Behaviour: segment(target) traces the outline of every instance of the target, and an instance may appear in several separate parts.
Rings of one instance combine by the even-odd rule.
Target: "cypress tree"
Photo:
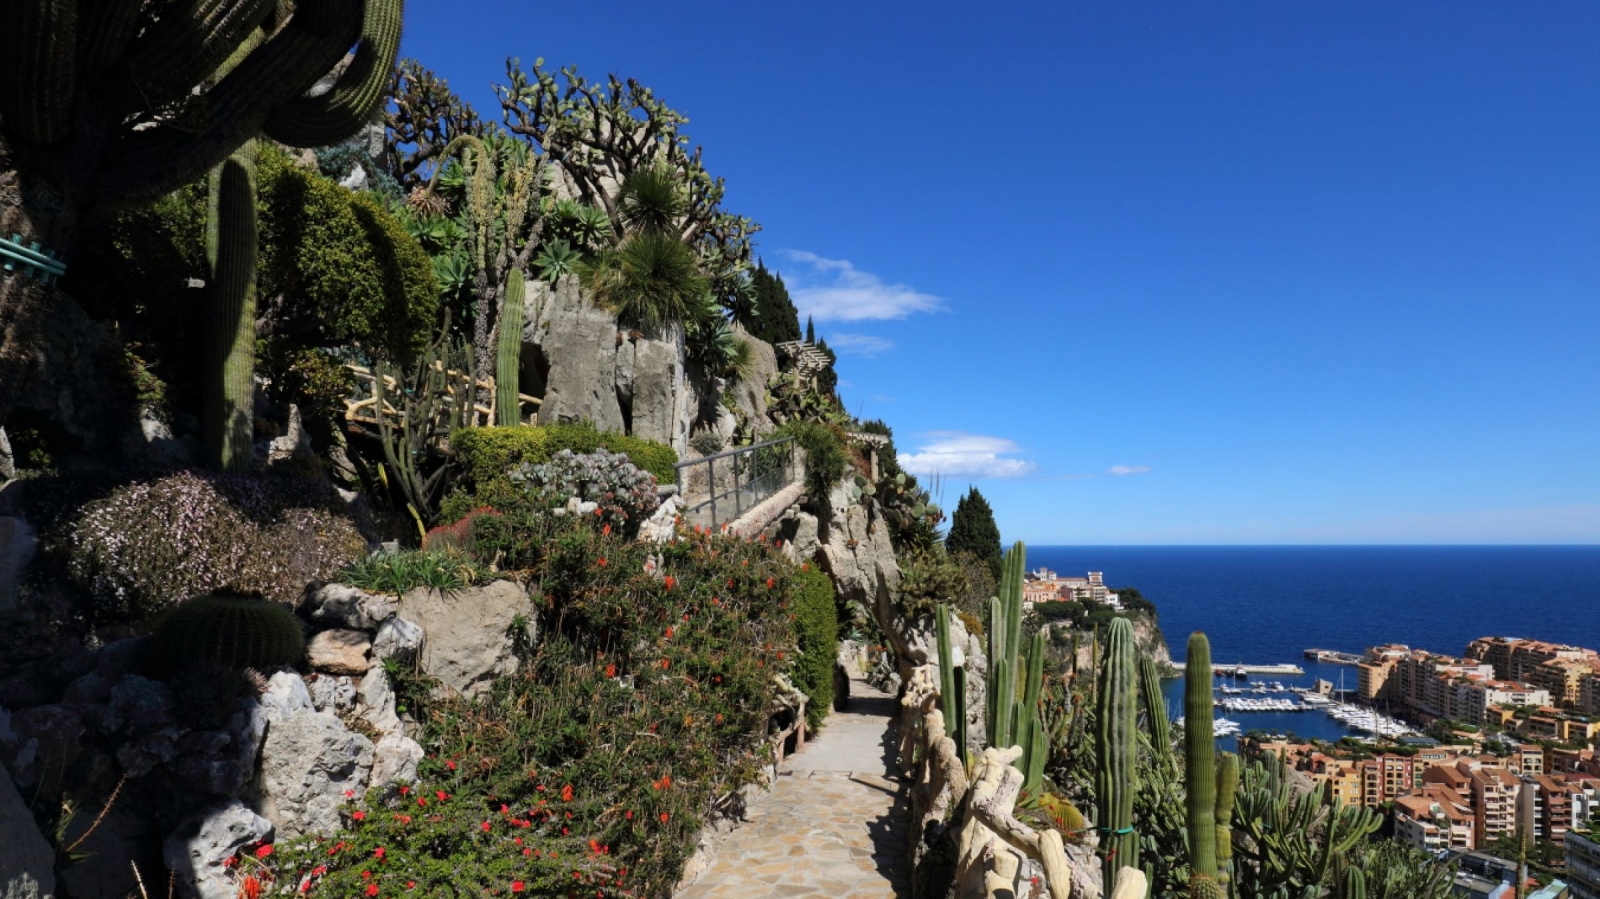
[[[751,278],[754,296],[753,309],[754,315],[741,320],[752,336],[773,344],[799,340],[801,336],[798,314],[780,275],[773,275],[759,260]]]
[[[951,519],[951,524],[945,543],[947,553],[969,552],[987,565],[998,579],[1001,563],[1001,551],[1000,534],[989,503],[974,485],[958,502]]]
[[[805,341],[812,344],[816,344],[814,325],[812,317],[808,315],[805,334]]]

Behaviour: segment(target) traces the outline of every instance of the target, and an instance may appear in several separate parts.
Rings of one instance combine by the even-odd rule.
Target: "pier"
[[[1362,661],[1362,657],[1358,655],[1331,650],[1312,648],[1304,649],[1304,654],[1307,659],[1324,663],[1348,665],[1359,665]]]
[[[1260,665],[1238,664],[1213,664],[1213,671],[1215,676],[1230,676],[1240,671],[1252,675],[1302,675],[1306,672],[1296,664],[1266,664]]]

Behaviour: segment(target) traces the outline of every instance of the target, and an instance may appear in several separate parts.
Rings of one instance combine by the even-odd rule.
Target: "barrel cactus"
[[[296,664],[304,658],[306,646],[300,623],[285,605],[255,597],[236,595],[204,595],[191,598],[178,605],[163,618],[151,640],[147,656],[154,673],[170,673],[189,667],[210,666],[228,669],[258,668],[263,669]]]

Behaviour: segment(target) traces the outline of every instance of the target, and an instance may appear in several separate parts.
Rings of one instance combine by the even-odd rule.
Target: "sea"
[[[1108,587],[1135,587],[1155,605],[1175,663],[1182,666],[1188,634],[1197,629],[1208,634],[1214,663],[1295,664],[1306,670],[1304,676],[1253,675],[1247,683],[1215,677],[1215,685],[1250,686],[1262,681],[1280,681],[1286,686],[1311,686],[1319,678],[1354,692],[1357,669],[1304,659],[1303,650],[1314,647],[1359,654],[1370,646],[1393,642],[1458,656],[1479,636],[1494,635],[1546,640],[1600,649],[1600,546],[1032,546],[1027,548],[1027,568],[1047,567],[1066,577],[1100,570]],[[1239,722],[1245,732],[1256,730],[1329,740],[1355,734],[1321,711],[1252,713],[1219,710],[1218,714]],[[1170,715],[1182,714],[1182,678],[1165,684]]]

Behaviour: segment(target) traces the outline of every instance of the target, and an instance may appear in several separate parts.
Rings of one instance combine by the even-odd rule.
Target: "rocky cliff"
[[[1095,633],[1091,630],[1074,631],[1065,621],[1049,625],[1052,631],[1050,641],[1052,660],[1057,661],[1064,667],[1070,669],[1073,663],[1071,649],[1073,638],[1077,638],[1077,671],[1090,672],[1094,659],[1092,645]],[[1135,612],[1132,618],[1137,652],[1151,656],[1165,672],[1173,669],[1170,651],[1155,615]]]

